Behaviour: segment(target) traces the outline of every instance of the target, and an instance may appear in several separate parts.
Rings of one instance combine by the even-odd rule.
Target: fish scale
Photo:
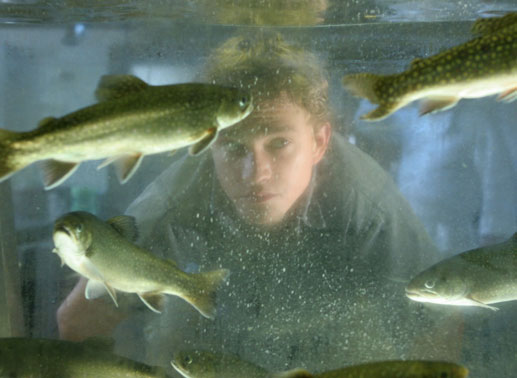
[[[201,83],[190,83],[159,86],[152,86],[133,76],[125,75],[114,75],[101,78],[96,94],[100,102],[58,118],[48,117],[43,119],[35,130],[19,133],[0,129],[0,183],[15,172],[37,161],[43,161],[45,188],[49,189],[59,185],[70,176],[82,161],[102,159],[107,159],[100,167],[114,163],[119,180],[124,183],[133,175],[145,155],[171,151],[190,145],[189,152],[193,155],[201,153],[212,144],[220,130],[232,126],[248,116],[253,108],[251,93],[246,90]]]
[[[372,121],[382,120],[397,110],[416,100],[422,100],[420,113],[425,114],[447,109],[452,107],[462,98],[477,98],[500,93],[500,99],[511,101],[516,99],[510,94],[517,89],[517,13],[511,13],[499,22],[486,21],[486,27],[479,26],[474,30],[482,32],[480,36],[460,45],[427,58],[417,58],[412,62],[407,70],[399,74],[377,75],[371,73],[347,74],[343,79],[343,85],[356,96],[366,98],[371,102],[379,105],[376,109],[362,116],[361,119]]]

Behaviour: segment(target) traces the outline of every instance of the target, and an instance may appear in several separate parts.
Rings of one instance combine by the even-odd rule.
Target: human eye
[[[287,139],[282,137],[278,137],[273,139],[268,143],[268,146],[272,149],[278,150],[283,148],[290,144],[290,141]]]

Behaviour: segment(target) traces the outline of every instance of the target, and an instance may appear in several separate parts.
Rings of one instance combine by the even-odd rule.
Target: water
[[[335,113],[334,132],[341,134],[376,160],[386,170],[417,215],[443,258],[477,247],[505,240],[517,230],[517,157],[514,152],[516,105],[499,103],[492,98],[462,100],[453,110],[419,118],[417,104],[412,104],[379,123],[368,123],[358,120],[372,106],[349,95],[341,86],[342,75],[355,72],[395,73],[404,70],[415,57],[426,57],[470,39],[471,22],[480,17],[498,16],[517,9],[514,1],[323,1],[315,2],[229,1],[102,1],[0,1],[0,125],[8,130],[31,131],[41,119],[50,115],[58,117],[95,102],[94,92],[101,74],[133,74],[153,85],[195,81],[211,50],[234,35],[257,35],[274,31],[317,55],[328,70],[330,97]],[[234,228],[250,234],[248,243],[209,225],[214,221],[201,212],[193,228],[187,228],[163,245],[156,235],[163,238],[161,225],[145,246],[155,245],[153,252],[164,256],[173,245],[190,246],[178,263],[187,272],[220,265],[231,269],[232,277],[221,293],[231,299],[221,305],[216,322],[202,321],[199,326],[169,338],[162,335],[177,332],[178,324],[200,320],[182,300],[171,299],[163,315],[155,315],[142,308],[114,332],[116,352],[131,358],[166,367],[173,374],[166,360],[179,345],[208,347],[234,353],[274,371],[300,366],[316,371],[384,358],[446,359],[467,365],[473,378],[512,377],[516,367],[515,301],[500,304],[498,313],[479,308],[428,307],[406,300],[402,289],[411,277],[402,260],[393,266],[364,265],[349,254],[340,255],[347,243],[327,230],[308,230],[298,239]],[[147,156],[133,178],[122,187],[110,167],[97,171],[98,162],[85,162],[63,185],[45,192],[38,164],[31,165],[0,184],[0,336],[59,338],[56,311],[76,283],[78,278],[51,253],[53,220],[71,210],[85,210],[105,219],[125,213],[129,205],[173,162],[182,160],[181,153],[172,157],[166,154]],[[274,244],[294,254],[300,243],[309,246],[307,253],[291,258],[272,250],[270,255],[248,251],[269,251]],[[168,186],[188,187],[193,170],[181,177],[163,176]],[[150,219],[164,209],[169,193],[162,191],[155,207],[145,214]],[[404,344],[421,324],[426,331],[411,349]],[[445,317],[456,318],[453,329],[432,328]],[[152,234],[146,217],[140,218],[142,234]],[[423,321],[406,319],[400,303]],[[221,232],[222,239],[212,244],[216,232]],[[221,334],[228,326],[231,321],[234,329]],[[235,282],[247,283],[235,289]],[[358,295],[346,297],[347,290]],[[331,268],[323,262],[334,261]],[[192,214],[199,210],[193,203]]]

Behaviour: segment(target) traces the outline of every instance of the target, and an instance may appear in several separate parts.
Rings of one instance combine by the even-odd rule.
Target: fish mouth
[[[54,233],[56,233],[60,232],[66,234],[68,237],[73,238],[73,235],[71,230],[65,226],[63,225],[57,225],[54,230]]]
[[[435,297],[438,295],[434,292],[426,290],[422,290],[412,289],[406,288],[405,291],[407,297],[411,299],[418,299],[431,297]]]
[[[173,368],[184,377],[189,377],[186,370],[182,368],[183,367],[179,364],[173,359],[170,363]]]

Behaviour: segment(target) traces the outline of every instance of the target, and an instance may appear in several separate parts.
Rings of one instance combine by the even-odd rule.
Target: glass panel
[[[517,10],[513,1],[236,1],[66,1],[0,1],[0,178],[0,300],[0,376],[53,376],[65,370],[72,376],[110,376],[262,377],[295,369],[307,369],[285,375],[292,378],[332,371],[359,377],[355,365],[393,360],[446,361],[453,364],[419,364],[417,369],[431,369],[437,377],[463,377],[467,366],[471,377],[513,377],[515,369],[515,242],[517,193],[515,139],[515,97],[517,57],[515,17],[479,30],[495,39],[470,47],[463,44],[485,38],[470,31],[476,18],[500,18]],[[362,80],[356,87],[343,85],[343,77],[359,73],[378,74],[375,89]],[[408,369],[402,362],[356,367],[373,370],[372,375]],[[439,272],[421,280],[417,297],[412,278],[442,260]],[[378,107],[394,106],[383,119],[371,123],[363,117]],[[447,108],[425,115],[425,102],[416,99],[439,96],[430,106]],[[397,82],[376,102],[370,93],[388,88],[392,77]],[[443,51],[453,52],[434,60],[429,58]],[[448,64],[458,68],[439,76]],[[393,97],[405,103],[395,109]],[[483,247],[472,255],[457,255]],[[438,288],[446,276],[446,290]]]

